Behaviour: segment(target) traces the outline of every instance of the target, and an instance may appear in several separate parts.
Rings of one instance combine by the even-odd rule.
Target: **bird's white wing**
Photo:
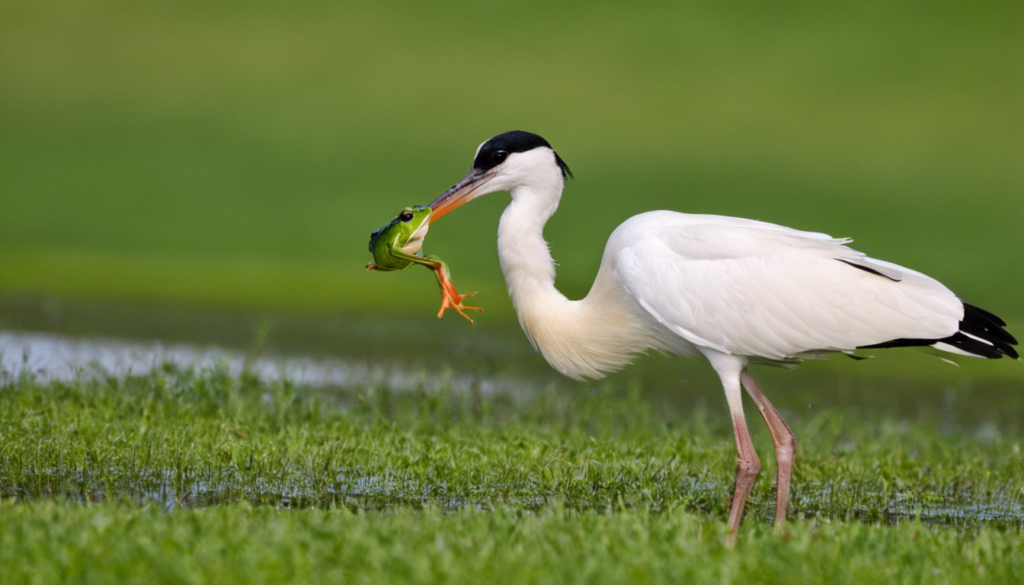
[[[605,253],[615,277],[634,299],[661,324],[694,345],[728,353],[772,359],[786,359],[821,350],[845,351],[898,339],[940,339],[955,334],[964,311],[962,302],[942,284],[914,270],[869,258],[845,245],[849,240],[834,239],[824,234],[798,231],[772,224],[735,218],[692,215],[663,211],[638,215],[616,229]]]

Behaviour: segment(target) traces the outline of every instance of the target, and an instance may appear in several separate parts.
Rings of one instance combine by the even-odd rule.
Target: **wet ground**
[[[456,317],[440,322],[430,316],[360,315],[283,315],[93,302],[67,302],[41,297],[0,297],[0,375],[12,380],[26,371],[45,379],[69,380],[92,375],[145,373],[157,367],[218,368],[235,376],[246,373],[268,381],[287,379],[344,402],[372,387],[389,392],[444,392],[472,394],[486,399],[528,398],[542,391],[582,395],[637,387],[657,417],[670,421],[695,409],[726,412],[717,381],[707,365],[651,356],[605,382],[578,383],[557,376],[530,347],[516,324],[481,321],[474,327]],[[960,371],[930,357],[908,352],[906,372],[882,362],[880,375],[864,368],[870,364],[837,357],[822,363],[807,363],[795,372],[761,369],[757,375],[784,415],[793,422],[827,407],[866,417],[885,416],[933,425],[942,434],[1019,436],[1024,418],[1024,383],[1014,375],[982,377]],[[281,507],[342,506],[374,510],[431,505],[449,509],[488,509],[498,503],[532,509],[545,505],[547,496],[528,486],[478,486],[472,498],[447,494],[445,487],[406,477],[400,472],[366,475],[339,475],[326,481],[296,473],[272,479],[255,479],[243,471],[222,470],[209,478],[182,478],[156,468],[124,481],[96,480],[71,469],[40,469],[35,479],[54,494],[90,502],[121,498],[171,509],[243,500]],[[882,492],[873,485],[814,484],[802,483],[793,491],[793,505],[808,516],[835,514],[885,521],[913,517],[941,524],[995,523],[1019,528],[1024,525],[1023,492],[973,494],[969,485],[923,493],[895,488]],[[727,490],[716,478],[693,478],[707,485],[677,486],[684,494]]]
[[[699,408],[725,408],[718,380],[706,364],[655,355],[640,357],[634,365],[601,381],[575,382],[556,374],[532,348],[515,322],[491,322],[485,313],[473,326],[453,314],[442,321],[430,315],[374,314],[280,314],[106,302],[68,301],[45,297],[0,295],[0,362],[8,372],[24,368],[46,371],[51,376],[68,376],[90,364],[111,372],[144,371],[163,361],[186,365],[225,363],[234,372],[245,370],[273,379],[285,376],[294,381],[325,388],[379,385],[393,391],[450,384],[456,390],[471,389],[483,393],[530,393],[531,389],[555,387],[570,392],[593,392],[610,384],[617,387],[640,386],[643,395],[667,415]],[[910,420],[934,422],[949,432],[983,432],[992,426],[1005,433],[1024,433],[1024,363],[960,358],[960,369],[916,350],[878,350],[876,360],[854,361],[838,355],[823,361],[807,361],[794,371],[762,367],[753,372],[780,411],[795,416],[823,407],[866,416],[889,414]]]
[[[253,481],[240,474],[234,478],[221,478],[215,482],[200,480],[185,484],[171,472],[155,471],[143,481],[95,484],[84,477],[76,477],[72,483],[77,487],[92,486],[81,491],[76,489],[49,494],[86,503],[125,501],[146,505],[156,505],[167,511],[246,501],[283,509],[326,508],[343,507],[368,511],[388,511],[404,508],[418,509],[433,507],[452,512],[466,508],[484,512],[500,506],[526,510],[538,510],[560,500],[557,494],[538,494],[535,486],[482,485],[477,487],[473,497],[447,494],[446,485],[426,483],[405,478],[401,472],[360,476],[340,475],[324,486],[321,479],[291,473],[287,478]],[[791,507],[799,518],[859,519],[869,521],[896,522],[907,519],[917,519],[930,524],[964,527],[982,524],[1001,526],[1024,532],[1024,492],[972,494],[952,489],[942,493],[898,489],[882,492],[859,486],[814,483],[796,486],[791,499]],[[732,488],[704,478],[694,478],[676,486],[675,495],[684,499],[693,493],[716,493]],[[575,509],[611,510],[607,503],[578,501],[572,503]],[[647,506],[656,514],[673,506],[674,501]],[[759,507],[770,508],[771,501],[753,503]]]

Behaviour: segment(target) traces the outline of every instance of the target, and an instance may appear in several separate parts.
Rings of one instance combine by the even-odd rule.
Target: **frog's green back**
[[[375,229],[371,234],[368,247],[370,252],[373,253],[375,245],[380,238],[385,233],[399,221],[398,216],[386,224]]]

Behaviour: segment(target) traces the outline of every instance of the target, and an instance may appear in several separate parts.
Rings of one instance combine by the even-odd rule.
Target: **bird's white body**
[[[997,316],[964,303],[941,283],[919,272],[871,258],[846,246],[848,240],[748,219],[658,211],[639,214],[622,223],[609,238],[595,282],[584,300],[570,301],[555,288],[555,264],[543,235],[543,227],[558,207],[568,168],[542,137],[516,130],[490,139],[479,147],[470,173],[430,205],[437,217],[483,194],[506,190],[513,197],[498,226],[498,252],[508,290],[521,324],[533,344],[556,370],[572,378],[597,378],[626,365],[638,353],[653,349],[677,356],[704,356],[720,376],[732,417],[738,450],[736,485],[729,515],[729,534],[735,535],[745,502],[760,465],[747,431],[741,398],[744,387],[755,402],[772,435],[777,457],[777,526],[785,517],[796,438],[746,370],[751,362],[788,364],[834,352],[850,353],[859,348],[927,345],[949,352],[988,358],[1017,357],[1014,340]]]
[[[609,238],[597,278],[586,298],[570,301],[554,288],[555,266],[541,231],[558,204],[556,198],[540,196],[528,187],[513,187],[511,203],[501,218],[498,241],[499,255],[509,292],[524,330],[552,367],[571,378],[597,377],[626,365],[634,354],[653,349],[683,357],[714,352],[758,361],[789,362],[830,352],[845,352],[899,338],[942,339],[956,333],[965,308],[956,295],[936,280],[913,270],[871,258],[844,245],[849,241],[748,219],[655,210],[632,217],[617,228]]]

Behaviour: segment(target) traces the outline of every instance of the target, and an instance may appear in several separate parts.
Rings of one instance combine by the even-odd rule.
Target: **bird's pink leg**
[[[727,524],[728,530],[726,544],[731,547],[735,545],[736,535],[748,496],[760,468],[760,462],[753,446],[745,420],[742,404],[742,400],[739,376],[734,377],[722,375],[722,379],[732,418],[738,453],[734,492]]]
[[[796,440],[795,435],[763,393],[748,372],[744,370],[741,376],[742,384],[753,399],[758,407],[770,431],[775,447],[777,463],[777,501],[775,527],[776,531],[780,531],[785,521],[788,503],[791,476]]]

